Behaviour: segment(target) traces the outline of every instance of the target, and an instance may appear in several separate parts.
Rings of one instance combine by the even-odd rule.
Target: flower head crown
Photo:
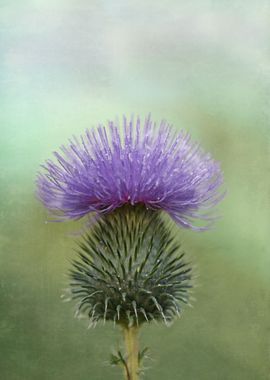
[[[90,213],[106,214],[127,203],[133,205],[140,203],[151,209],[160,209],[166,211],[180,226],[197,230],[203,230],[209,227],[214,218],[207,211],[215,206],[224,195],[220,190],[223,180],[223,176],[218,163],[208,154],[204,153],[199,144],[191,141],[190,135],[183,130],[178,133],[173,133],[171,127],[167,122],[163,121],[158,125],[152,121],[148,116],[143,123],[139,117],[135,120],[124,117],[122,126],[110,121],[107,128],[101,125],[95,130],[87,131],[79,140],[75,137],[69,142],[69,146],[61,146],[61,153],[55,152],[57,163],[48,160],[44,166],[45,172],[40,174],[38,178],[38,194],[40,199],[49,210],[61,220],[80,218]],[[204,226],[198,226],[195,221],[205,221]]]

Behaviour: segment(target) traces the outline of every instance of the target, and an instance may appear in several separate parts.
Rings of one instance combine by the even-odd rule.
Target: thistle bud
[[[180,246],[171,233],[160,212],[147,209],[142,205],[131,206],[127,205],[99,219],[92,229],[78,244],[78,257],[73,263],[70,287],[73,298],[78,300],[77,313],[87,314],[93,324],[101,320],[114,322],[126,326],[138,325],[155,320],[170,323],[182,310],[182,304],[188,302],[188,291],[191,286],[191,269],[184,260],[184,253],[180,251]]]

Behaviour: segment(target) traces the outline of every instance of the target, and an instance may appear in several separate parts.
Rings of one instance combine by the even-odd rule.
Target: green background
[[[47,213],[35,198],[35,178],[40,164],[71,136],[123,113],[146,116],[150,111],[154,119],[166,118],[176,129],[184,128],[222,163],[228,195],[218,210],[223,217],[211,232],[197,233],[176,229],[199,274],[193,307],[186,309],[181,319],[169,328],[158,326],[145,327],[142,332],[142,345],[151,346],[145,379],[225,380],[270,380],[270,308],[269,249],[270,143],[269,120],[270,70],[269,31],[270,9],[268,1],[96,1],[92,0],[8,1],[0,0],[0,161],[0,193],[1,197],[0,220],[0,376],[2,380],[119,379],[122,373],[108,365],[110,351],[121,343],[119,331],[108,325],[87,330],[86,323],[73,318],[73,304],[61,302],[60,296],[67,283],[66,275],[71,257],[74,237],[81,227],[77,223],[46,224]]]

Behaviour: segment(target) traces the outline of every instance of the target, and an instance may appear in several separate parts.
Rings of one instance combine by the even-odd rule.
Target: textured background
[[[200,276],[194,308],[188,308],[181,319],[170,328],[154,326],[143,329],[143,344],[151,346],[151,359],[146,364],[151,367],[144,379],[227,380],[270,380],[269,356],[270,352],[269,240],[270,148],[269,115],[270,73],[269,28],[270,8],[268,1],[178,1],[10,0],[0,0],[0,155],[1,159],[0,180],[1,205],[0,210],[0,371],[2,380],[119,379],[119,371],[108,366],[109,351],[119,339],[117,330],[110,325],[87,331],[85,324],[73,318],[72,304],[61,302],[60,296],[66,284],[65,276],[72,253],[74,224],[45,224],[46,213],[35,197],[35,176],[41,162],[73,134],[78,134],[86,128],[125,112],[144,115],[151,111],[154,119],[166,118],[177,128],[185,128],[222,162],[228,194],[220,209],[223,218],[213,231],[201,234],[178,230],[186,248],[197,265]]]

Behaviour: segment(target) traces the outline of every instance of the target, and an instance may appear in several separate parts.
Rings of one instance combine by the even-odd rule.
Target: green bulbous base
[[[184,253],[180,253],[180,245],[175,240],[170,230],[159,211],[146,209],[143,205],[126,205],[100,218],[87,235],[78,243],[79,249],[77,250],[79,258],[73,262],[73,268],[70,273],[71,279],[70,287],[73,299],[78,299],[77,313],[86,314],[94,324],[100,320],[111,321],[126,326],[133,326],[154,320],[169,323],[181,312],[182,304],[188,302],[188,291],[191,286],[191,268],[184,262]]]

